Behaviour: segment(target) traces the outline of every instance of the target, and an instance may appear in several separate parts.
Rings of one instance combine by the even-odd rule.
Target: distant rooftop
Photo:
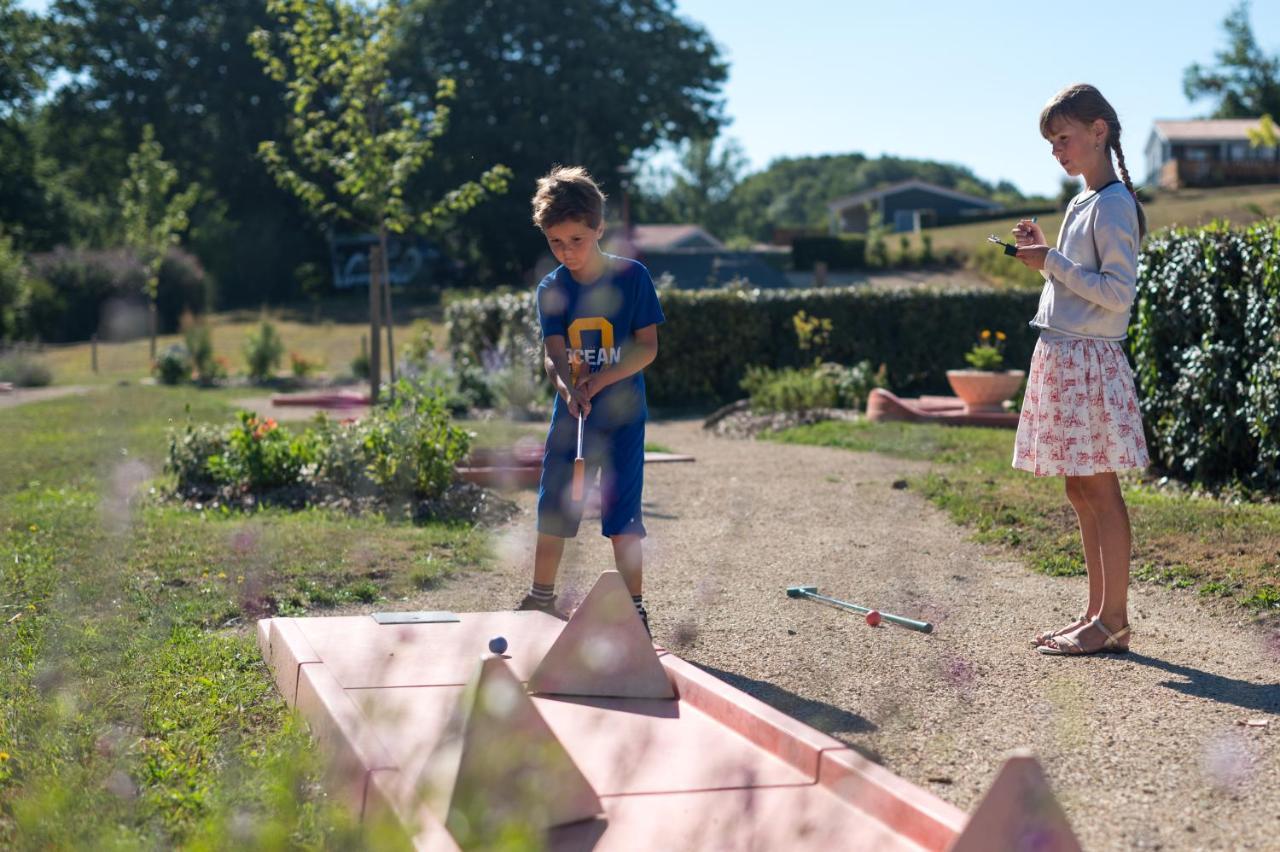
[[[1175,142],[1202,142],[1236,140],[1245,141],[1248,137],[1248,130],[1258,127],[1260,119],[1255,118],[1241,119],[1162,120],[1154,121],[1154,131],[1167,141]]]
[[[667,251],[676,249],[699,248],[724,250],[724,244],[700,226],[688,224],[649,224],[633,226],[631,232],[631,242],[639,252]]]

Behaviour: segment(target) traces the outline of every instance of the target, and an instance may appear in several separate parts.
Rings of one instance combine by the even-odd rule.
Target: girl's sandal
[[[1046,644],[1038,647],[1037,652],[1046,655],[1077,656],[1104,653],[1126,653],[1128,649],[1128,641],[1121,645],[1121,640],[1132,634],[1128,625],[1113,633],[1106,628],[1096,616],[1090,623],[1076,632],[1082,631],[1091,626],[1096,627],[1107,637],[1102,646],[1092,650],[1085,649],[1081,643],[1071,635],[1061,635],[1051,638],[1055,645],[1063,645],[1067,647],[1057,647]]]
[[[1066,627],[1047,630],[1034,637],[1030,642],[1032,647],[1040,647],[1050,640],[1058,636],[1073,632],[1079,628],[1087,625],[1091,619],[1087,615],[1087,613],[1081,613],[1074,622]]]

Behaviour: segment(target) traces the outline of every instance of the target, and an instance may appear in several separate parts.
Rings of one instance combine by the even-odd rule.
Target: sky
[[[676,0],[679,14],[704,25],[730,63],[726,110],[733,123],[723,132],[743,145],[754,172],[780,156],[859,152],[871,156],[887,154],[963,164],[986,181],[1010,180],[1025,193],[1056,195],[1063,175],[1038,132],[1038,112],[1053,94],[1073,81],[1096,84],[1119,113],[1126,161],[1136,182],[1146,178],[1144,149],[1155,119],[1204,117],[1213,107],[1212,101],[1188,102],[1182,91],[1183,71],[1193,61],[1209,66],[1227,41],[1221,25],[1236,0],[1202,0],[1196,3],[1092,1],[1023,4],[1003,3],[791,0],[754,7],[739,0]],[[1280,54],[1280,2],[1253,3],[1250,18],[1256,40],[1268,55]]]
[[[1054,93],[1071,82],[1096,84],[1120,114],[1126,160],[1136,181],[1146,178],[1144,150],[1154,119],[1203,117],[1212,109],[1212,101],[1188,102],[1182,92],[1183,71],[1194,61],[1209,66],[1226,43],[1222,22],[1237,0],[1201,0],[1194,4],[1173,4],[1163,0],[1078,0],[1056,4],[984,4],[945,0],[910,2],[850,0],[788,0],[756,6],[737,0],[676,0],[678,13],[705,26],[731,65],[725,92],[730,123],[724,134],[740,142],[754,172],[778,157],[859,152],[873,157],[885,154],[959,163],[987,181],[1010,180],[1027,194],[1056,195],[1063,175],[1036,129],[1039,110]],[[1280,55],[1280,2],[1254,2],[1249,13],[1255,37],[1267,55]],[[19,0],[27,9],[44,10],[48,0]]]

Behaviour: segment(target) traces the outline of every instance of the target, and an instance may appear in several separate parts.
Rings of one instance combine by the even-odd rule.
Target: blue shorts
[[[601,531],[607,537],[623,534],[645,536],[641,504],[644,462],[645,419],[608,427],[593,427],[590,414],[585,421],[584,438],[585,479],[588,487],[600,473]],[[557,404],[547,438],[538,496],[537,517],[537,532],[564,538],[575,537],[581,520],[584,501],[572,501],[572,476],[577,447],[577,419],[568,415],[567,410]]]

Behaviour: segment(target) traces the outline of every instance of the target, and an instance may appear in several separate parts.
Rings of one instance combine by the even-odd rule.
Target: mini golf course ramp
[[[567,624],[540,612],[457,613],[457,621],[380,625],[373,617],[269,618],[258,623],[259,642],[282,696],[302,715],[331,759],[330,786],[373,828],[391,826],[422,850],[484,849],[515,829],[536,834],[553,850],[935,850],[939,852],[1073,852],[1080,848],[1035,759],[1023,753],[1010,757],[971,816],[839,743],[648,642],[618,573],[606,572]],[[505,655],[488,653],[488,639],[501,635],[509,642]]]

